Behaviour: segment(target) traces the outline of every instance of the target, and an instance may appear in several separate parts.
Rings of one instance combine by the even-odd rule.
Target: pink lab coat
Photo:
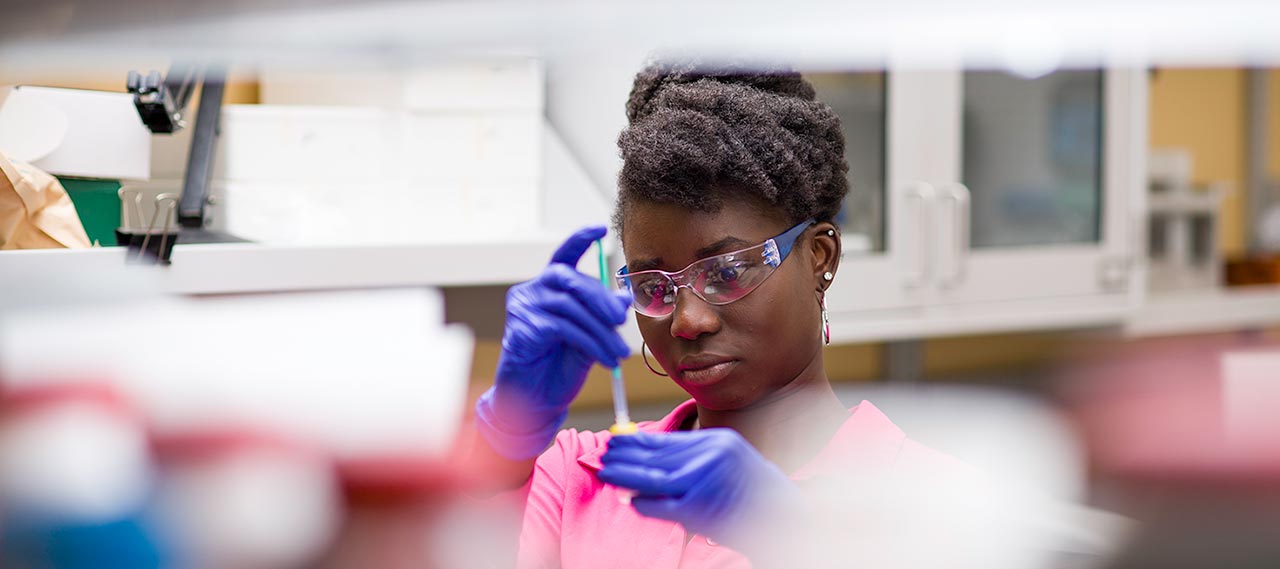
[[[517,567],[526,568],[602,569],[607,568],[751,568],[748,558],[703,536],[694,536],[686,542],[686,530],[678,523],[642,516],[623,501],[623,490],[600,482],[595,476],[611,435],[608,431],[585,432],[570,429],[560,432],[551,447],[536,460],[534,473],[522,492],[527,492],[520,538]],[[849,418],[816,457],[789,476],[797,482],[852,469],[873,469],[954,470],[966,467],[957,460],[912,441],[870,402],[864,401],[850,410]],[[693,399],[676,407],[669,415],[657,421],[641,423],[639,429],[646,432],[669,432],[677,429],[696,409]]]

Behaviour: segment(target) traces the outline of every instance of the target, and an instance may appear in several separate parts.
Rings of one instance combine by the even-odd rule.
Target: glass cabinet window
[[[884,251],[885,210],[886,126],[886,78],[884,72],[820,72],[803,74],[816,88],[818,99],[828,104],[841,119],[845,138],[845,156],[849,167],[848,176],[850,190],[837,221],[841,227],[844,253],[852,255]]]
[[[1029,79],[998,71],[977,71],[964,73],[963,156],[962,180],[971,192],[971,248],[1009,247],[1099,242],[1102,213],[1102,109],[1103,75],[1101,71],[1067,70]]]

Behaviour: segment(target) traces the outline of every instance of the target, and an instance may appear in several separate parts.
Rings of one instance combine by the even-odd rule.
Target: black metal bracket
[[[176,209],[176,217],[181,229],[177,240],[187,243],[245,242],[245,240],[228,234],[210,231],[205,228],[207,220],[206,210],[209,200],[218,139],[221,129],[220,122],[227,72],[224,64],[198,64],[175,63],[163,79],[157,71],[151,71],[146,77],[135,71],[129,71],[127,85],[143,123],[155,134],[171,134],[188,126],[186,107],[194,92],[196,84],[200,84],[200,96],[192,129],[191,141],[182,189]],[[161,261],[168,262],[166,251],[160,255]]]
[[[199,76],[199,66],[190,64],[175,63],[170,68],[166,76],[162,77],[158,71],[151,71],[146,77],[135,71],[129,71],[127,81],[128,92],[134,95],[134,103],[144,124],[154,133],[174,133],[186,126],[184,116],[185,108],[192,95]]]
[[[210,65],[204,70],[200,99],[197,111],[183,187],[177,211],[178,222],[184,228],[202,229],[205,223],[205,208],[208,202],[218,138],[220,134],[220,119],[224,96],[226,69],[220,66]]]

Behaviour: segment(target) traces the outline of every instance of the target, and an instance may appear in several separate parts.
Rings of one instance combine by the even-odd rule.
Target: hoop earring
[[[642,341],[642,357],[646,365],[651,372],[657,375],[664,377],[669,377],[668,374],[660,372],[653,367],[650,363],[646,353],[647,349],[647,344]]]
[[[830,330],[828,310],[825,301],[825,294],[819,294],[819,301],[821,309],[822,327],[821,329],[824,345],[830,345]]]

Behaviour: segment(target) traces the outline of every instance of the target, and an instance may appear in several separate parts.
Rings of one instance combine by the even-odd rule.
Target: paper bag
[[[30,165],[15,161],[0,153],[0,249],[77,248],[91,246],[90,242],[72,202],[66,191],[56,178]]]

